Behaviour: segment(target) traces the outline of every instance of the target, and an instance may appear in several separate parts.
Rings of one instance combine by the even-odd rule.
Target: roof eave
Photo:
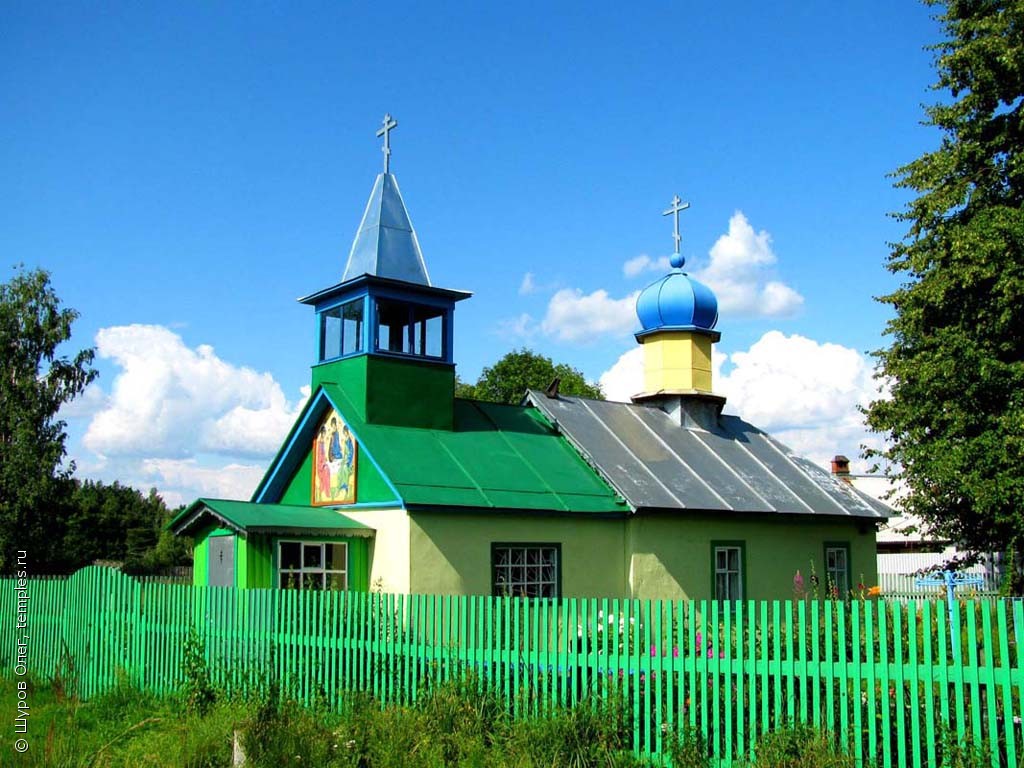
[[[331,297],[357,289],[363,286],[377,286],[397,288],[404,291],[448,298],[455,302],[461,301],[471,297],[472,293],[468,291],[440,288],[394,278],[382,277],[366,273],[297,299],[300,303],[308,305],[315,305]]]

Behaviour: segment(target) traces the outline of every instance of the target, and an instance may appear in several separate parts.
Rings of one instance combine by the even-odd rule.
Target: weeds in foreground
[[[974,744],[969,741],[960,739],[954,731],[948,730],[943,733],[940,743],[941,760],[937,768],[984,768],[992,765],[991,755],[988,749]]]
[[[10,744],[0,745],[0,765],[22,768],[33,766],[64,768],[213,768],[231,765],[233,734],[239,733],[251,767],[316,766],[323,768],[435,768],[442,765],[481,768],[649,768],[653,764],[631,755],[631,717],[625,704],[613,698],[583,700],[575,707],[556,710],[544,716],[513,720],[503,699],[471,676],[422,689],[420,699],[413,705],[383,707],[368,694],[346,693],[341,712],[331,712],[324,702],[304,708],[287,686],[268,685],[262,694],[245,701],[215,697],[202,714],[188,711],[182,698],[160,698],[141,692],[123,674],[111,691],[84,703],[69,695],[64,681],[32,685],[31,749],[25,754],[14,753]],[[757,742],[757,760],[743,765],[747,768],[848,768],[854,761],[837,746],[833,735],[804,726],[793,726],[765,735]],[[665,750],[674,768],[709,768],[708,745],[699,732],[685,728],[679,734],[667,726],[664,735]],[[935,768],[979,768],[990,763],[986,753],[948,734],[939,744],[941,760]],[[0,706],[13,699],[14,683],[0,680]]]
[[[214,687],[206,656],[204,643],[193,625],[189,630],[183,646],[182,667],[183,682],[181,693],[186,712],[193,714],[203,715],[207,713],[217,697],[217,692]]]
[[[836,744],[832,734],[804,725],[794,725],[764,734],[758,739],[755,749],[756,759],[751,768],[855,768],[855,759]]]
[[[460,766],[538,768],[556,765],[571,768],[611,767],[640,768],[645,765],[630,753],[630,735],[623,707],[613,701],[588,700],[542,717],[513,720],[501,699],[471,676],[430,687],[414,705],[383,707],[368,694],[350,693],[340,714],[302,708],[274,688],[246,725],[242,744],[252,768],[307,765],[370,768],[397,766],[404,768],[434,768],[438,766]]]
[[[679,731],[667,726],[663,728],[665,735],[665,749],[671,761],[672,768],[710,768],[711,760],[708,745],[706,740],[699,730],[688,725]]]

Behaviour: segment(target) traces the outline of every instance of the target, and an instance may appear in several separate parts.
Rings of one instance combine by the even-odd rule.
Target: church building
[[[840,595],[876,579],[875,526],[889,515],[889,508],[791,451],[754,426],[721,412],[725,400],[713,392],[711,348],[719,340],[716,296],[684,271],[678,232],[679,197],[673,201],[676,247],[670,272],[643,290],[636,303],[645,368],[644,391],[626,404],[560,395],[555,384],[546,391],[528,391],[519,406],[455,398],[455,306],[471,294],[433,286],[396,178],[390,171],[390,131],[398,124],[388,115],[383,126],[385,169],[376,178],[340,282],[299,299],[312,309],[318,340],[312,371],[312,395],[249,501],[201,498],[170,522],[173,532],[194,540],[194,581],[198,585],[557,597],[766,599],[792,597],[794,572],[815,572]]]

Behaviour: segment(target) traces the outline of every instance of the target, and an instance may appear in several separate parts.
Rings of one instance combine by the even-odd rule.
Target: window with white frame
[[[512,544],[502,543],[492,545],[492,591],[495,596],[526,597],[558,597],[560,588],[560,544]]]
[[[278,585],[282,588],[291,588],[325,590],[346,590],[348,585],[347,578],[347,562],[348,548],[346,543],[290,541],[278,541]]]
[[[744,560],[743,545],[739,543],[719,543],[713,545],[714,587],[714,595],[716,600],[743,600],[743,572]]]
[[[850,589],[849,546],[841,543],[835,543],[825,545],[825,559],[827,583],[833,597],[844,598],[848,595]]]

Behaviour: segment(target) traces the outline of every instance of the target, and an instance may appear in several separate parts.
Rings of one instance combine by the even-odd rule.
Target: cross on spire
[[[383,127],[376,132],[377,137],[383,136],[384,140],[384,145],[382,149],[384,156],[384,173],[388,174],[389,170],[391,150],[389,137],[390,131],[397,127],[398,123],[392,117],[388,112],[384,117],[383,122]]]
[[[667,210],[663,212],[663,215],[674,215],[674,232],[673,236],[675,247],[675,254],[680,254],[680,249],[681,236],[679,229],[679,213],[684,210],[689,209],[690,203],[683,203],[678,195],[675,195],[672,201],[672,206]]]

